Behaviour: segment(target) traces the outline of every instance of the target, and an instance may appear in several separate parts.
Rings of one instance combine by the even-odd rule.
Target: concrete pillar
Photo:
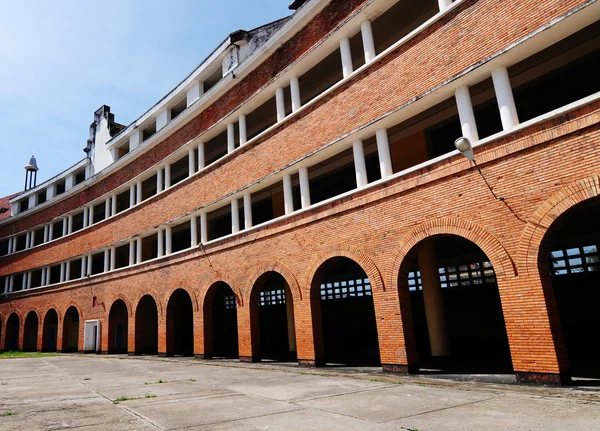
[[[342,63],[342,67],[343,77],[346,78],[353,73],[353,66],[352,57],[349,38],[345,37],[340,40],[340,50]]]
[[[92,275],[92,254],[88,255],[86,261],[87,259],[87,275]]]
[[[167,189],[171,187],[171,166],[170,164],[166,164],[164,170],[164,175],[165,189]]]
[[[191,105],[197,100],[204,94],[204,82],[200,81],[195,83],[194,83],[191,88],[187,91],[186,98],[187,108]]]
[[[110,253],[110,271],[112,271],[116,269],[116,248],[114,247],[112,247],[109,249]]]
[[[53,233],[54,229],[52,223],[48,228],[48,241],[52,241],[53,239]],[[14,248],[16,249],[16,239],[15,237],[14,243],[15,247]],[[13,250],[13,254],[16,251],[16,250]]]
[[[204,143],[199,143],[198,148],[198,169],[199,171],[205,168],[205,156]]]
[[[21,289],[23,290],[27,289],[28,285],[29,273],[27,272],[26,271],[23,275],[22,281],[22,285]]]
[[[163,171],[162,167],[159,167],[157,171],[157,193],[159,193],[163,191],[163,186],[164,182],[163,177]]]
[[[85,207],[83,209],[83,227],[84,229],[87,228],[88,224],[89,217],[88,213],[88,209],[89,208]]]
[[[31,231],[30,236],[29,248],[33,248],[35,245],[35,232],[33,231]]]
[[[67,221],[68,228],[67,229],[68,234],[71,234],[73,231],[73,215],[69,215]]]
[[[235,147],[235,125],[232,123],[228,123],[227,126],[227,152],[230,153],[234,151]]]
[[[103,272],[107,273],[110,269],[110,255],[111,249],[109,248],[104,250],[104,263]]]
[[[246,115],[243,114],[239,116],[239,134],[240,146],[244,145],[247,141],[247,132],[246,119]]]
[[[69,281],[70,280],[71,262],[72,261],[68,261],[66,262],[65,263],[65,281]]]
[[[27,289],[30,289],[32,285],[32,276],[31,272],[26,272],[24,276],[24,278],[27,281],[26,286]],[[61,266],[61,277],[62,275],[62,264]]]
[[[418,260],[423,288],[423,295],[432,356],[444,357],[450,355],[450,341],[447,329],[446,318],[438,269],[436,256],[433,242],[426,240],[421,243],[418,250]]]
[[[87,261],[86,256],[82,256],[81,261],[81,277],[79,278],[83,278],[86,276],[87,272]]]
[[[164,231],[161,229],[159,229],[157,234],[158,250],[158,257],[162,257],[164,254]]]
[[[253,226],[252,211],[251,198],[251,194],[246,192],[243,196],[244,214],[245,229],[249,229]]]
[[[509,130],[518,125],[519,124],[519,120],[507,68],[502,66],[492,70],[492,77],[497,101],[500,112],[500,114],[503,130]]]
[[[111,215],[111,208],[112,210],[111,200],[112,200],[110,196],[105,200],[105,219],[109,218]]]
[[[45,243],[49,241],[49,225],[45,225],[44,228],[44,235],[43,242]],[[9,243],[9,251],[10,249],[10,241]]]
[[[137,181],[136,186],[136,204],[140,204],[142,201],[142,181]]]
[[[136,263],[141,263],[142,261],[142,238],[138,238],[136,241]]]
[[[299,169],[300,194],[301,196],[301,206],[303,209],[309,207],[311,204],[310,192],[310,188],[308,176],[308,170],[305,166]]]
[[[285,117],[286,116],[285,111],[285,103],[284,90],[282,87],[278,87],[277,89],[276,87],[276,102],[277,116],[277,120],[278,122],[282,121]]]
[[[366,167],[363,142],[359,140],[353,142],[353,153],[355,169],[357,188],[363,187],[368,184],[367,172]]]
[[[112,195],[110,199],[111,201],[111,216],[115,216],[117,213],[117,197],[116,195]]]
[[[59,279],[61,283],[65,281],[65,264],[63,261],[60,265],[60,274]]]
[[[463,137],[468,138],[471,142],[475,142],[479,140],[477,128],[474,115],[469,89],[466,85],[455,89],[455,95]]]
[[[67,218],[63,218],[62,223],[63,221],[62,230],[62,236],[66,236],[68,233],[68,220]]]
[[[10,275],[9,278],[10,278],[9,287],[9,292],[13,292],[14,290],[14,275]],[[45,272],[42,272],[42,277],[44,273]]]
[[[198,244],[199,238],[198,234],[198,230],[197,215],[196,217],[195,215],[191,217],[190,223],[191,241],[191,246],[195,248]]]
[[[444,11],[446,9],[451,6],[453,0],[438,0],[438,4],[439,6],[440,12]]]
[[[8,293],[10,290],[10,280],[11,276],[7,276],[5,277],[4,288],[4,293]]]
[[[168,255],[172,254],[172,227],[168,225],[165,229],[165,251],[166,255]]]
[[[295,112],[299,110],[301,106],[301,97],[300,92],[299,77],[292,77],[290,80],[291,101],[292,103],[292,112]]]
[[[156,119],[156,129],[157,133],[159,131],[167,125],[171,120],[171,110],[169,109],[165,109],[159,113]]]
[[[376,54],[372,29],[371,22],[368,20],[366,20],[361,23],[361,32],[364,51],[365,59],[365,63],[368,64],[375,58]]]
[[[193,147],[190,147],[188,151],[188,176],[192,176],[195,172],[195,151]]]
[[[386,129],[380,129],[376,131],[376,137],[379,160],[380,169],[382,180],[392,175],[393,171],[387,131]]]
[[[129,205],[130,208],[136,205],[136,184],[132,184],[130,187],[129,200],[130,200]]]
[[[240,228],[239,217],[239,205],[238,200],[239,199],[235,198],[231,201],[231,209],[232,229],[232,233],[236,233],[239,232]]]
[[[135,263],[135,258],[136,242],[135,240],[131,240],[129,243],[129,266],[133,266]]]
[[[26,232],[25,249],[26,249],[30,248],[31,238],[31,232],[29,231]],[[64,224],[63,225],[64,227]]]
[[[290,214],[294,212],[293,195],[292,186],[291,175],[287,174],[284,174],[283,181],[284,205],[285,213],[286,215]]]
[[[208,231],[207,216],[206,212],[202,212],[200,216],[200,225],[201,243],[204,244],[209,241],[208,240]]]

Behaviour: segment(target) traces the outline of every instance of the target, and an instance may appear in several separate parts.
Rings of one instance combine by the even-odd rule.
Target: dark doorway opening
[[[63,322],[63,329],[62,352],[77,352],[79,349],[79,329],[80,323],[79,314],[77,310],[74,306],[70,306],[65,314]]]
[[[172,294],[167,307],[167,356],[193,356],[194,352],[193,325],[193,304],[190,296],[184,289],[178,289]]]
[[[205,321],[204,325],[205,335],[205,357],[239,358],[237,318],[237,308],[236,299],[232,289],[229,285],[223,282],[218,282],[210,288],[204,303],[204,317]]]
[[[38,316],[34,311],[30,311],[26,317],[25,321],[24,330],[23,347],[23,351],[32,352],[37,350],[37,343],[39,323]]]
[[[14,313],[9,316],[7,321],[6,328],[5,351],[15,351],[19,350],[19,337],[20,323],[18,315]]]
[[[54,309],[50,309],[46,314],[44,319],[43,334],[42,347],[42,351],[47,352],[53,352],[57,351],[58,320],[58,314]]]
[[[108,353],[127,353],[128,349],[128,312],[126,304],[120,299],[113,303],[109,314]]]
[[[144,354],[154,355],[158,353],[158,309],[154,298],[150,295],[145,295],[140,300],[136,308],[135,321],[135,353],[139,355]]]

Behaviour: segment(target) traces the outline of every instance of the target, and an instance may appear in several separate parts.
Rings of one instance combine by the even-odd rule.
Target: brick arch
[[[205,300],[209,292],[214,285],[219,282],[222,282],[226,284],[231,288],[236,300],[237,305],[241,307],[244,303],[243,299],[244,296],[240,288],[235,284],[230,282],[229,278],[222,276],[222,274],[213,272],[202,280],[197,289],[199,294],[198,296],[200,300],[199,304],[203,310]]]
[[[29,313],[33,311],[36,315],[38,319],[38,324],[40,321],[40,317],[41,313],[40,313],[38,308],[36,307],[30,307],[24,315],[24,320],[26,319],[29,314]]]
[[[153,289],[147,289],[147,290],[139,295],[136,299],[133,304],[133,308],[134,314],[137,309],[139,305],[139,303],[144,296],[150,296],[154,299],[157,309],[158,314],[159,316],[163,314],[162,308],[162,304],[159,297],[158,293]]]
[[[71,306],[75,307],[78,313],[80,321],[83,319],[83,313],[81,308],[77,302],[73,300],[74,301],[70,301],[64,308],[60,314],[63,316],[65,316],[67,311]]]
[[[529,220],[522,233],[518,247],[517,262],[520,270],[524,271],[529,274],[535,274],[538,270],[538,259],[543,240],[547,232],[553,223],[557,218],[576,205],[589,199],[600,196],[600,175],[594,175],[594,176],[582,179],[570,184],[556,192],[552,196],[539,206]]]
[[[166,308],[173,293],[177,290],[181,289],[187,292],[191,299],[192,303],[193,312],[195,313],[199,311],[198,304],[198,298],[196,292],[186,281],[180,280],[172,286],[170,288],[166,293],[164,297],[164,303]]]
[[[60,310],[57,305],[53,303],[54,304],[49,304],[48,308],[45,311],[42,317],[42,326],[45,319],[50,310],[54,310],[55,311],[57,315],[57,319],[59,324],[61,323],[61,315],[59,310]]]
[[[114,296],[113,296],[110,302],[110,306],[108,308],[107,312],[107,316],[109,316],[112,308],[114,304],[117,300],[121,300],[125,303],[128,313],[128,318],[132,317],[134,315],[130,300],[124,295],[120,293]]]
[[[250,298],[254,287],[259,278],[266,273],[271,272],[275,272],[281,275],[285,280],[289,287],[292,294],[292,299],[294,302],[298,301],[302,301],[302,294],[299,283],[291,270],[283,264],[275,262],[264,264],[259,266],[248,279],[246,286],[248,287],[245,291],[245,300],[247,304],[250,304]]]
[[[364,251],[346,244],[341,244],[329,247],[314,260],[305,279],[305,286],[308,286],[309,291],[306,297],[311,298],[312,283],[320,267],[327,261],[332,258],[339,257],[345,257],[354,261],[364,270],[370,280],[373,291],[385,291],[385,287],[383,281],[380,271],[372,260]]]
[[[398,272],[406,256],[416,244],[427,238],[438,235],[456,235],[471,241],[484,252],[492,264],[498,279],[517,275],[513,261],[501,243],[490,233],[480,226],[464,218],[452,217],[445,217],[426,221],[416,226],[402,237],[396,250],[394,262],[392,267],[390,284],[394,289],[398,288]]]

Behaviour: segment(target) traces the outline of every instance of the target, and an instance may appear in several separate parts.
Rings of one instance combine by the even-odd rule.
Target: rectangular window
[[[39,228],[33,232],[34,238],[34,246],[40,245],[44,243],[44,228]]]
[[[340,50],[338,48],[299,78],[301,100],[301,104],[304,105],[317,96],[325,91],[343,78],[343,74],[342,67]]]
[[[57,183],[56,182],[55,188],[56,186],[56,196],[57,196],[64,193],[66,189],[66,184],[64,178],[63,180]]]
[[[370,297],[372,294],[372,289],[369,278],[364,279],[356,279],[332,281],[321,284],[320,288],[321,298],[322,301],[329,300],[341,300],[354,299],[364,297]]]
[[[69,279],[73,280],[81,278],[82,263],[82,259],[75,259],[77,260],[73,260],[70,262],[70,266]]]
[[[285,215],[283,188],[282,182],[279,182],[258,192],[252,194],[251,198],[252,214],[252,220],[254,225],[258,225],[273,219]],[[240,220],[244,219],[242,211]]]
[[[64,220],[60,220],[52,224],[51,230],[52,228],[53,238],[53,239],[57,239],[62,237],[63,235],[63,228]]]
[[[146,200],[151,197],[157,194],[157,176],[156,174],[142,182],[142,201]]]
[[[191,247],[191,229],[190,222],[186,222],[179,225],[172,227],[172,251],[173,253],[187,249]]]
[[[126,210],[130,207],[130,190],[126,190],[116,196],[117,201],[116,208],[116,212],[117,214]]]
[[[85,169],[82,169],[75,174],[74,181],[74,185],[77,185],[85,181]]]
[[[7,239],[4,239],[0,240],[0,256],[3,256],[8,254],[9,252],[9,240]]]
[[[157,258],[158,256],[158,234],[154,234],[149,236],[142,239],[142,261],[145,261]]]
[[[227,154],[228,145],[227,138],[227,132],[226,130],[221,133],[212,139],[205,143],[205,162],[206,166],[210,165]]]
[[[72,227],[72,232],[75,232],[80,230],[83,229],[84,215],[83,211],[73,216]]]
[[[129,258],[130,244],[125,244],[121,246],[114,249],[115,255],[115,269],[123,268],[129,266]]]
[[[99,274],[104,272],[104,252],[100,252],[91,256],[92,262],[92,270],[91,275],[94,275]]]
[[[172,164],[171,165],[171,185],[175,185],[185,179],[189,176],[189,155],[187,155]]]
[[[27,237],[26,234],[22,234],[16,237],[16,249],[17,253],[19,251],[25,250],[27,245],[27,240],[26,242]]]
[[[207,214],[208,240],[214,240],[232,233],[231,205],[227,205]]]
[[[46,203],[47,197],[46,190],[43,190],[37,194],[37,204],[39,205],[44,203],[45,201]]]
[[[49,277],[49,283],[47,284],[55,284],[60,283],[60,279],[61,265],[55,265],[51,267],[50,266]]]
[[[95,224],[105,219],[106,217],[106,204],[104,201],[92,207],[93,215],[93,224]]]

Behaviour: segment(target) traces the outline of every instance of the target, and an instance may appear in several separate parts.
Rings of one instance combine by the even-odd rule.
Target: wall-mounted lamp
[[[465,137],[459,137],[455,142],[455,146],[466,158],[475,163],[474,159],[474,155],[472,145],[469,139]]]

